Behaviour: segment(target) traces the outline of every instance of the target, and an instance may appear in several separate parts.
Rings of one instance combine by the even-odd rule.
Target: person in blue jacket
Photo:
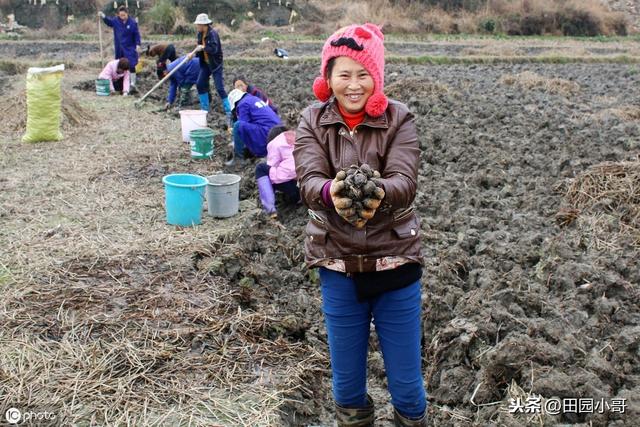
[[[231,109],[226,91],[224,87],[223,72],[223,54],[219,34],[211,27],[212,22],[206,13],[203,13],[198,15],[194,23],[198,30],[196,51],[200,62],[200,70],[197,85],[201,109],[205,111],[209,111],[209,77],[213,76],[215,86],[218,93],[222,100],[223,108],[226,115],[230,118]],[[192,54],[189,54],[190,60]]]
[[[167,99],[166,109],[170,108],[175,102],[178,88],[180,92],[179,106],[186,106],[190,101],[189,96],[191,88],[197,81],[200,69],[199,61],[197,58],[187,59],[186,54],[167,65],[167,70],[168,74],[176,68],[179,68],[169,77],[170,82],[169,91]],[[185,60],[187,61],[182,66],[178,66]]]
[[[115,58],[118,59],[124,57],[128,58],[130,69],[130,83],[133,88],[136,84],[136,76],[135,69],[138,62],[138,56],[141,50],[141,37],[136,20],[130,17],[128,13],[128,9],[124,6],[120,6],[117,10],[117,16],[112,17],[108,17],[102,12],[98,13],[106,25],[113,28],[114,36],[114,42]]]
[[[244,150],[245,148],[253,155],[257,157],[265,157],[267,154],[268,132],[275,126],[281,124],[281,120],[277,114],[270,108],[268,104],[261,99],[238,89],[234,89],[229,94],[229,101],[234,117],[237,117],[232,130],[234,150],[232,159],[224,164],[228,166],[243,165],[245,161],[244,156]]]

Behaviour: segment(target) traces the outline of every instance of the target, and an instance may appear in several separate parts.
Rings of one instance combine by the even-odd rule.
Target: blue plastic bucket
[[[165,186],[165,201],[167,222],[172,225],[185,226],[191,226],[201,224],[204,195],[207,184],[207,179],[201,176],[189,174],[173,174],[164,176],[162,180]]]

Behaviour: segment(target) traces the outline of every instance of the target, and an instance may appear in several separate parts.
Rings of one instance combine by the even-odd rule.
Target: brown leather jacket
[[[309,209],[310,219],[305,230],[305,252],[307,265],[312,268],[327,259],[343,259],[348,272],[375,271],[376,260],[383,257],[400,256],[422,263],[419,219],[411,206],[416,194],[417,178],[420,151],[413,116],[404,104],[390,100],[386,113],[376,119],[365,115],[365,121],[350,132],[333,99],[325,103],[317,103],[304,110],[296,134],[294,154],[297,175],[303,200]],[[374,217],[361,229],[356,228],[341,218],[335,211],[324,204],[321,193],[324,184],[335,176],[339,170],[348,169],[350,165],[366,163],[381,173],[385,197]]]

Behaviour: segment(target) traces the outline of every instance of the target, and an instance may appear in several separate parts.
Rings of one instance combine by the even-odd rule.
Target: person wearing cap
[[[138,62],[138,56],[141,49],[141,37],[136,20],[129,16],[127,7],[121,5],[117,10],[117,16],[113,17],[108,17],[102,12],[97,12],[106,25],[113,28],[115,57],[117,59],[124,57],[128,58],[131,86],[135,88],[137,79],[135,68]]]
[[[367,393],[367,359],[370,325],[374,324],[383,357],[396,426],[427,426],[427,403],[421,367],[421,294],[422,258],[419,220],[412,207],[416,192],[420,152],[413,115],[404,104],[387,98],[384,94],[384,36],[376,24],[346,26],[328,38],[322,49],[320,76],[314,80],[313,91],[320,102],[307,107],[303,112],[297,129],[294,156],[302,200],[309,209],[310,219],[305,230],[305,261],[310,268],[319,268],[323,311],[328,337],[337,422],[339,426],[370,426],[375,419],[373,401]],[[377,190],[360,202],[364,207],[356,214],[367,221],[353,220],[356,210],[351,199],[344,195],[344,172],[352,165],[370,165]]]
[[[293,148],[295,140],[295,131],[289,129],[283,125],[277,125],[270,129],[267,138],[267,155],[266,162],[257,163],[255,171],[259,196],[263,212],[271,218],[277,218],[275,191],[284,192],[286,202],[290,204],[297,204],[301,200],[296,178],[295,165],[293,157]]]
[[[256,86],[249,83],[248,82],[247,78],[241,75],[239,75],[234,78],[233,82],[234,88],[241,90],[241,91],[249,93],[261,99],[268,104],[271,109],[278,115],[278,109],[268,97],[264,91]]]
[[[226,91],[224,87],[223,72],[223,55],[221,43],[218,33],[212,27],[212,23],[207,14],[204,13],[197,15],[194,23],[198,31],[196,53],[200,62],[200,70],[198,80],[196,85],[202,111],[209,111],[209,79],[212,75],[217,92],[222,100],[224,112],[229,117],[231,113],[231,109]],[[189,54],[190,60],[192,54]]]
[[[269,131],[275,126],[281,124],[281,120],[277,114],[263,101],[259,98],[235,88],[229,94],[229,101],[234,121],[232,132],[233,138],[233,156],[231,160],[225,163],[227,166],[244,165],[244,150],[247,149],[252,156],[259,157],[265,157],[267,154],[267,139]]]
[[[171,108],[175,102],[178,90],[179,90],[180,94],[179,102],[178,103],[180,107],[184,107],[190,103],[190,95],[191,87],[196,84],[199,73],[200,67],[198,58],[194,58],[187,60],[185,64],[181,65],[182,61],[186,59],[186,56],[182,56],[168,65],[167,72],[172,72],[176,67],[177,69],[169,78],[170,84],[165,109]]]
[[[149,45],[146,50],[146,55],[150,57],[158,57],[156,64],[156,72],[158,79],[162,79],[168,73],[167,66],[167,61],[172,63],[176,60],[177,56],[175,47],[173,44],[163,43],[159,43],[154,45]]]

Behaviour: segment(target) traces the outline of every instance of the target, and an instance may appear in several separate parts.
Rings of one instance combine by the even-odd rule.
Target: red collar
[[[355,113],[350,113],[343,109],[339,102],[337,104],[340,113],[349,129],[353,129],[359,124],[363,122],[366,114],[364,108],[362,111]]]

